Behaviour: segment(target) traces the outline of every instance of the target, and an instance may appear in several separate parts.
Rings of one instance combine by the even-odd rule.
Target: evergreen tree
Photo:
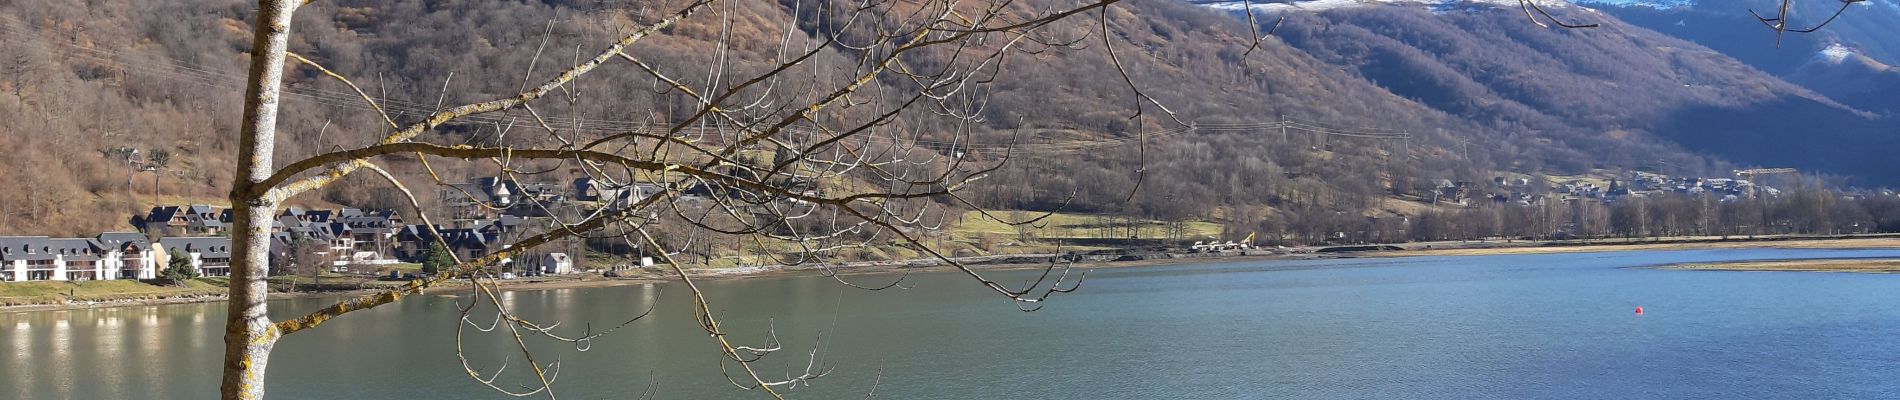
[[[199,275],[196,270],[192,265],[191,260],[182,252],[171,252],[170,259],[167,264],[168,266],[162,273],[163,278],[176,282],[182,283],[183,281],[195,278]]]
[[[454,266],[454,261],[450,254],[448,249],[439,243],[434,243],[429,250],[427,258],[422,265],[422,272],[427,275],[434,275],[442,272]]]

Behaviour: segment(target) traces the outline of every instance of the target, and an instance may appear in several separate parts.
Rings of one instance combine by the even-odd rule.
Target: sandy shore
[[[1657,267],[1663,269],[1733,271],[1789,271],[1814,272],[1886,273],[1900,273],[1900,259],[1820,259],[1818,260],[1792,260],[1715,263],[1695,263],[1670,265]]]

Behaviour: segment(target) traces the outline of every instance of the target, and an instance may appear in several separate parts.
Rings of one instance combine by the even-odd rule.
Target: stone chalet
[[[159,232],[171,234],[182,234],[212,236],[223,234],[229,225],[230,210],[222,209],[208,205],[190,205],[186,206],[167,206],[153,207],[141,221],[145,232]]]

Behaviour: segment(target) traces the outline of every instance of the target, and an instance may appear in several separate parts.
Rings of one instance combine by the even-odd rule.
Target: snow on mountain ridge
[[[1818,56],[1822,59],[1831,64],[1838,65],[1844,62],[1850,57],[1854,55],[1853,50],[1839,43],[1834,43],[1819,52]]]
[[[1487,5],[1503,7],[1520,7],[1520,0],[1300,0],[1281,2],[1223,0],[1225,1],[1192,1],[1198,4],[1215,9],[1235,11],[1243,10],[1250,4],[1255,12],[1278,12],[1298,10],[1303,11],[1320,11],[1339,8],[1372,6],[1379,5],[1411,5],[1431,7],[1439,7],[1468,4],[1475,5]],[[1542,0],[1537,3],[1545,8],[1563,8],[1571,5],[1569,1],[1557,0]]]
[[[1229,0],[1187,0],[1188,2],[1223,10],[1240,11],[1250,2],[1255,11],[1276,11],[1295,10],[1318,11],[1346,7],[1359,7],[1375,5],[1416,5],[1440,7],[1464,4],[1488,5],[1506,7],[1520,7],[1519,0],[1257,0],[1253,1]],[[1694,8],[1702,4],[1697,0],[1532,0],[1542,7],[1557,8],[1573,5],[1584,6],[1642,7],[1661,10]],[[1900,11],[1900,1],[1894,2],[1866,2],[1856,3],[1865,6],[1883,5]]]
[[[1645,7],[1657,9],[1691,8],[1697,5],[1697,0],[1576,0],[1577,3],[1583,4],[1604,5],[1628,7]]]

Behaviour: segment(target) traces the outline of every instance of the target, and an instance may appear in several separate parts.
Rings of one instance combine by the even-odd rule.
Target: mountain
[[[1587,0],[1582,3],[1633,24],[1703,44],[1775,74],[1786,74],[1806,60],[1805,56],[1835,43],[1842,43],[1861,50],[1866,55],[1887,64],[1900,63],[1900,44],[1890,39],[1900,33],[1900,4],[1890,1],[1868,1],[1853,4],[1836,19],[1816,33],[1789,32],[1777,39],[1774,31],[1767,28],[1751,14],[1751,10],[1769,16],[1779,7],[1779,0]],[[1841,8],[1842,3],[1834,1],[1795,1],[1789,28],[1794,30],[1814,27]]]
[[[1863,176],[1874,182],[1895,182],[1894,167],[1877,148],[1895,143],[1890,124],[1808,89],[1797,86],[1710,48],[1634,25],[1589,8],[1558,4],[1548,8],[1565,21],[1599,23],[1600,29],[1545,29],[1527,21],[1515,2],[1399,1],[1322,0],[1256,4],[1256,11],[1287,16],[1278,33],[1288,44],[1327,63],[1348,69],[1389,91],[1469,121],[1484,121],[1511,134],[1534,136],[1617,165],[1636,165],[1653,153],[1620,151],[1618,141],[1631,135],[1662,140],[1693,151],[1744,164],[1775,165]],[[1231,8],[1235,2],[1210,3],[1212,7]]]
[[[1894,120],[1897,100],[1890,95],[1900,86],[1895,84],[1890,64],[1900,63],[1900,43],[1890,39],[1900,34],[1900,2],[1876,1],[1853,3],[1831,23],[1812,33],[1791,32],[1778,36],[1750,14],[1750,9],[1769,14],[1780,2],[1772,0],[1712,1],[1653,0],[1591,0],[1584,3],[1630,23],[1705,45],[1751,66],[1813,90],[1843,104],[1878,115],[1873,119],[1816,118],[1798,110],[1819,110],[1809,105],[1788,105],[1759,111],[1779,117],[1762,123],[1737,122],[1728,118],[1743,118],[1747,114],[1719,112],[1702,127],[1750,131],[1781,130],[1784,136],[1800,137],[1794,143],[1805,145],[1816,136],[1839,136],[1830,144],[1799,152],[1822,158],[1834,158],[1833,150],[1858,146],[1891,146],[1896,135],[1900,135],[1900,121]],[[1810,29],[1840,10],[1841,2],[1815,1],[1795,1],[1790,29]],[[1871,159],[1835,164],[1835,171],[1857,170],[1872,183],[1892,182],[1878,177],[1880,169],[1894,167]],[[1743,137],[1769,139],[1775,136],[1742,133]]]
[[[1812,33],[1790,32],[1779,37],[1750,14],[1750,10],[1768,14],[1776,9],[1778,2],[1770,0],[1721,1],[1647,0],[1591,0],[1584,3],[1627,22],[1704,45],[1775,75],[1785,75],[1806,64],[1810,55],[1838,44],[1856,49],[1856,53],[1886,64],[1900,63],[1900,43],[1890,39],[1900,34],[1900,4],[1890,1],[1869,1],[1855,4],[1822,29]],[[1815,26],[1839,9],[1840,3],[1829,1],[1795,1],[1791,29],[1801,29]]]
[[[1569,4],[1551,7],[1565,20],[1602,23],[1597,29],[1545,29],[1527,21],[1514,0],[1450,1],[1323,0],[1258,4],[1262,23],[1288,17],[1276,34],[1256,43],[1232,1],[1131,0],[1112,9],[1104,20],[1078,21],[1064,30],[1109,25],[1111,42],[1136,86],[1200,129],[1183,129],[1151,108],[1137,121],[1130,88],[1095,38],[1072,50],[1020,55],[995,82],[984,125],[969,127],[978,141],[1044,144],[1107,143],[1087,151],[1029,152],[970,194],[974,202],[1003,209],[1066,209],[1150,217],[1250,219],[1249,215],[1297,210],[1390,212],[1378,199],[1416,194],[1431,179],[1486,181],[1499,173],[1578,175],[1663,164],[1680,174],[1720,174],[1738,165],[1786,166],[1862,177],[1869,183],[1900,184],[1900,171],[1882,151],[1894,147],[1884,121],[1702,45],[1619,20],[1615,15]],[[217,201],[231,178],[251,4],[240,0],[103,0],[77,3],[0,1],[0,122],[0,146],[35,150],[0,159],[0,179],[0,197],[0,234],[75,234],[127,228],[124,220],[158,202]],[[441,101],[457,104],[517,91],[544,32],[553,32],[545,49],[592,49],[652,13],[644,7],[575,0],[512,1],[334,0],[301,8],[292,49],[355,79],[407,121]],[[685,24],[643,42],[634,50],[683,81],[705,81],[708,65],[725,53],[744,71],[770,59],[784,25],[815,35],[816,21],[787,2],[738,2],[730,11],[739,41],[723,53],[707,37],[717,23]],[[385,129],[349,90],[308,67],[290,69],[278,160],[368,140]],[[628,115],[627,110],[669,109],[660,95],[629,95],[544,105],[554,124],[591,135],[682,115]],[[301,200],[405,209],[379,182],[364,178]],[[651,94],[654,83],[632,68],[618,64],[584,80],[586,94]],[[447,143],[499,141],[504,116],[439,129],[424,139]],[[1404,141],[1259,128],[1285,119],[1335,132],[1406,132]],[[443,171],[450,180],[495,173],[496,167],[476,164]],[[858,50],[843,46],[821,53],[819,62],[849,65]],[[397,158],[387,167],[400,176],[428,182],[420,166]],[[155,174],[143,168],[158,151],[174,160]],[[1020,7],[1066,4],[1055,0],[1034,0]],[[1136,180],[1144,190],[1127,197]]]
[[[1865,110],[1880,112],[1891,118],[1900,108],[1900,98],[1893,95],[1900,92],[1900,69],[1877,61],[1845,45],[1835,44],[1818,52],[1807,62],[1786,76],[1788,81],[1805,86],[1851,106]]]

